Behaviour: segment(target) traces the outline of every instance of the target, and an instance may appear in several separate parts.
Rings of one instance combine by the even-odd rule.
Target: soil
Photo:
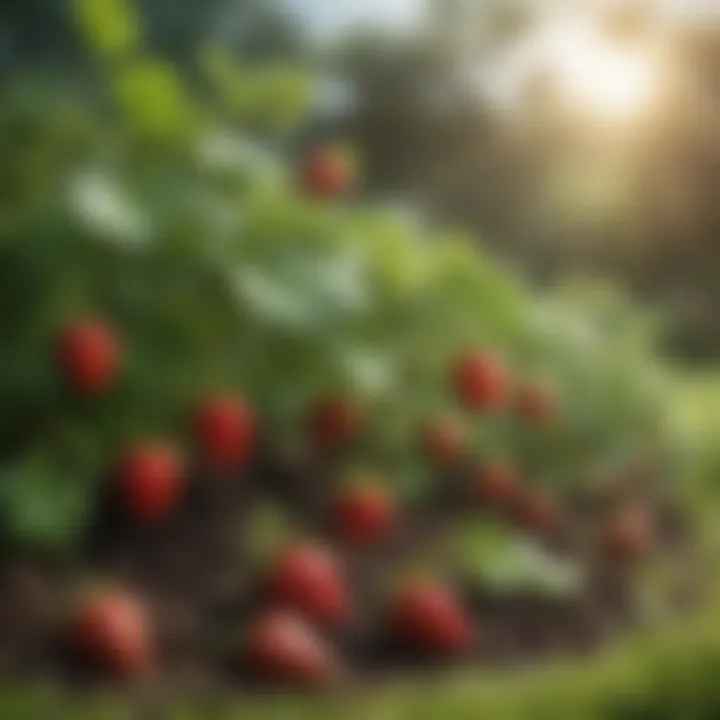
[[[0,676],[7,679],[49,677],[75,688],[98,680],[72,656],[63,633],[64,621],[79,588],[107,578],[135,589],[149,604],[161,653],[156,672],[146,685],[151,693],[179,687],[214,693],[253,687],[234,660],[233,652],[242,638],[243,624],[262,601],[258,582],[260,561],[248,533],[256,503],[272,500],[293,511],[289,523],[318,536],[325,532],[327,486],[333,469],[264,458],[243,478],[196,474],[181,508],[169,523],[150,529],[137,528],[120,515],[110,491],[104,498],[79,554],[70,562],[8,555],[0,558]],[[476,619],[479,640],[475,654],[464,663],[497,666],[528,664],[553,655],[583,655],[593,652],[620,633],[643,622],[643,608],[638,605],[633,564],[612,562],[590,552],[587,531],[599,517],[605,502],[588,494],[560,499],[564,523],[547,543],[555,552],[586,557],[590,577],[582,593],[572,597],[548,597],[528,591],[501,592],[458,575],[450,578]],[[378,631],[382,605],[405,557],[438,545],[448,527],[463,509],[462,496],[446,492],[409,511],[392,539],[376,550],[360,553],[340,547],[352,580],[355,605],[354,622],[334,637],[351,671],[352,683],[438,669],[432,661],[405,654]],[[648,495],[643,501],[657,520],[656,562],[681,563],[685,569],[693,538],[685,518],[674,507]],[[685,580],[679,580],[678,596],[688,603]],[[263,487],[262,497],[253,489]]]

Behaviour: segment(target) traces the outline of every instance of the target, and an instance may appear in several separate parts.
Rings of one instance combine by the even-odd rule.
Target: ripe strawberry
[[[441,465],[448,464],[458,459],[464,451],[466,439],[463,430],[459,424],[448,418],[440,418],[429,423],[425,426],[421,434],[421,448],[428,459]]]
[[[626,511],[613,519],[606,531],[604,539],[604,548],[607,554],[612,558],[620,561],[625,560],[633,560],[645,554],[650,550],[652,543],[652,531],[648,517],[643,513]]]
[[[267,580],[266,590],[269,601],[277,606],[289,608],[324,626],[337,626],[347,618],[349,613],[349,599],[347,591],[346,581],[337,558],[333,551],[318,543],[307,541],[292,544],[279,556],[271,567]]]
[[[514,469],[508,464],[502,461],[491,461],[480,465],[476,470],[473,476],[473,483],[476,496],[483,504],[495,506],[506,506],[512,503],[518,491],[518,482]]]
[[[359,425],[358,413],[356,407],[349,401],[337,396],[327,396],[314,405],[311,409],[308,420],[308,430],[313,440],[317,446],[325,448],[333,448],[343,445],[351,440],[356,435]]]
[[[267,681],[286,683],[293,685],[314,687],[327,685],[337,678],[340,672],[339,662],[329,645],[311,625],[299,615],[283,610],[270,610],[254,619],[249,627],[244,656],[248,670],[255,676]]]
[[[133,520],[142,523],[152,523],[161,521],[171,513],[179,501],[182,488],[182,472],[181,461],[173,447],[161,444],[142,444],[128,450],[120,459],[116,474],[117,489],[126,511]]]
[[[199,448],[206,461],[211,465],[220,469],[231,469],[245,464],[254,450],[256,438],[256,426],[254,416],[250,408],[234,398],[219,396],[204,401],[198,409],[195,419],[195,432]]]
[[[118,373],[120,365],[120,345],[114,329],[103,320],[90,318],[77,321],[62,331],[58,337],[57,346],[58,361],[67,382],[76,391],[87,396],[95,396],[107,391]]]
[[[493,409],[503,404],[507,397],[509,389],[509,378],[506,368],[501,359],[491,353],[483,351],[474,351],[461,357],[455,367],[453,377],[454,387],[460,401],[469,408],[475,410],[484,410]]]
[[[411,584],[404,588],[391,604],[389,621],[391,634],[399,642],[410,649],[438,656],[454,656],[469,651],[474,639],[474,631],[471,618],[461,606],[451,590],[442,584],[426,581],[419,581]]]
[[[539,382],[530,382],[521,387],[516,396],[516,412],[521,419],[533,424],[545,424],[549,422],[555,417],[557,409],[557,402],[553,387]]]
[[[375,542],[387,536],[396,523],[396,509],[392,495],[387,491],[377,486],[365,485],[343,490],[337,495],[332,508],[332,524],[338,536],[355,545],[363,545]]]
[[[300,181],[303,188],[309,193],[321,197],[331,197],[344,194],[354,185],[355,175],[354,169],[346,153],[335,147],[327,146],[312,150],[305,156],[300,169]]]
[[[120,588],[109,588],[96,591],[82,603],[72,624],[71,635],[73,647],[80,651],[85,659],[92,662],[100,669],[122,676],[136,676],[148,670],[151,663],[153,649],[145,609],[139,600],[128,592]]]
[[[520,495],[516,503],[516,510],[518,521],[527,531],[542,535],[554,531],[558,524],[560,517],[559,509],[554,499],[547,494],[537,491],[525,490]]]

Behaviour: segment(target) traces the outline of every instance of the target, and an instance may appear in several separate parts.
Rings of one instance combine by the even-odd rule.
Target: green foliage
[[[207,46],[201,54],[201,63],[220,104],[231,118],[239,117],[256,125],[265,125],[275,129],[287,129],[300,120],[311,96],[311,89],[307,77],[292,67],[275,63],[271,65],[244,64],[221,46]]]
[[[134,13],[122,0],[77,1],[78,16],[91,44],[101,52],[124,56],[107,67],[113,113],[97,113],[88,103],[59,101],[40,92],[12,98],[0,114],[0,145],[3,149],[0,242],[0,408],[0,460],[3,464],[0,518],[15,540],[64,545],[82,528],[82,511],[112,454],[137,434],[184,435],[188,409],[205,392],[224,387],[241,393],[256,407],[270,436],[293,436],[309,400],[328,389],[357,393],[367,407],[365,462],[376,462],[407,492],[422,493],[429,475],[417,456],[417,424],[455,404],[448,390],[447,370],[459,351],[480,344],[498,349],[518,376],[547,378],[558,387],[564,421],[551,429],[531,431],[511,417],[472,421],[476,454],[513,454],[535,481],[557,487],[578,481],[601,466],[619,465],[656,435],[662,420],[666,381],[655,360],[647,324],[620,299],[605,292],[566,290],[539,298],[463,236],[425,233],[414,220],[383,210],[322,202],[303,196],[282,157],[282,134],[309,98],[309,86],[294,70],[243,67],[216,48],[205,53],[204,64],[215,97],[203,103],[168,66],[140,53]],[[69,319],[86,314],[105,316],[119,329],[126,351],[125,369],[118,387],[100,403],[78,403],[58,379],[53,352],[54,335]],[[90,448],[89,457],[65,465],[52,443],[69,428]],[[53,533],[38,531],[43,517]]]
[[[45,550],[49,548],[67,551],[79,527],[83,527],[88,521],[90,505],[93,498],[91,480],[88,467],[71,463],[69,467],[63,467],[62,458],[49,452],[47,456],[37,455],[21,459],[13,465],[6,465],[0,477],[0,503],[2,503],[4,524],[2,532],[5,540],[24,549]]]
[[[109,56],[118,56],[127,54],[136,48],[140,38],[139,20],[131,3],[126,0],[78,0],[74,3],[78,23],[92,50],[102,55]]]
[[[154,61],[140,60],[122,65],[114,79],[114,92],[117,103],[127,119],[131,123],[140,131],[157,140],[167,137],[172,139],[178,137],[183,138],[191,132],[195,119],[192,105],[186,96],[182,84],[170,66]]]
[[[492,587],[502,592],[526,591],[538,596],[576,597],[584,589],[585,569],[580,562],[556,557],[535,542],[521,536],[509,534],[500,523],[476,521],[459,526],[454,539],[463,569],[468,578],[481,582],[484,587]]]

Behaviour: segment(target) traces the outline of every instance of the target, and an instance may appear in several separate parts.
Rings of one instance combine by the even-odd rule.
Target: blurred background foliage
[[[458,220],[481,231],[486,242],[541,284],[571,272],[614,278],[643,300],[657,306],[667,320],[668,348],[685,359],[716,359],[719,340],[717,278],[720,221],[715,200],[719,185],[720,132],[717,77],[720,60],[720,25],[716,16],[691,18],[691,4],[678,4],[678,16],[664,14],[659,3],[607,3],[594,14],[610,52],[655,53],[657,84],[647,105],[630,114],[611,116],[601,104],[578,109],[558,92],[559,75],[524,53],[545,30],[548,3],[465,3],[461,1],[432,4],[437,16],[426,32],[403,43],[368,38],[342,51],[358,94],[356,107],[346,121],[368,150],[371,184],[379,190],[397,192],[440,218]],[[565,68],[576,60],[572,36],[548,33]],[[612,82],[599,71],[588,69],[585,84]]]
[[[637,0],[577,4],[517,0],[476,3],[459,0],[417,1],[419,20],[405,33],[387,30],[381,10],[374,29],[352,27],[318,41],[313,27],[341,11],[292,0],[208,0],[202,3],[142,0],[142,43],[202,86],[201,60],[209,43],[254,64],[268,59],[304,63],[319,79],[313,123],[304,130],[309,137],[334,131],[354,138],[366,153],[367,193],[396,196],[399,202],[421,208],[426,216],[475,228],[495,251],[521,268],[536,282],[546,283],[570,272],[613,277],[665,314],[668,348],[685,359],[713,360],[720,349],[716,272],[720,223],[716,200],[719,161],[717,72],[720,61],[720,23],[691,4]],[[516,73],[517,59],[552,17],[571,5],[593,14],[608,46],[647,53],[650,45],[662,81],[640,117],[609,119],[596,107],[588,118],[556,93],[558,80],[540,61],[528,61],[528,72]],[[96,63],[76,34],[68,1],[31,1],[9,5],[0,19],[0,71],[9,80],[20,68],[51,69],[64,78],[95,78]],[[88,2],[87,30],[110,56],[121,52],[139,31],[117,15],[112,2]],[[153,93],[153,77],[127,78],[126,93]]]

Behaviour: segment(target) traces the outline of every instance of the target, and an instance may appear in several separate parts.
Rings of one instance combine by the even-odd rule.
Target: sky
[[[421,21],[427,0],[279,0],[297,15],[316,38],[323,39],[335,38],[349,28],[358,25],[371,25],[389,31],[405,31]],[[667,10],[675,19],[698,20],[720,18],[720,0],[654,0],[655,8]],[[562,8],[596,7],[605,5],[622,4],[621,0],[526,0],[528,6],[550,11]]]
[[[282,0],[292,11],[298,15],[315,36],[321,39],[328,39],[336,36],[350,27],[358,25],[370,25],[388,30],[405,30],[418,22],[421,18],[424,0]]]

